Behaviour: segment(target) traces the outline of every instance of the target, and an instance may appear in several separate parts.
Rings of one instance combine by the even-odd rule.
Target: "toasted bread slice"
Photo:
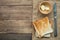
[[[34,27],[36,31],[39,35],[41,37],[48,33],[54,32],[53,31],[51,27],[51,23],[50,25],[48,17],[46,17],[40,20],[37,20],[33,22]]]

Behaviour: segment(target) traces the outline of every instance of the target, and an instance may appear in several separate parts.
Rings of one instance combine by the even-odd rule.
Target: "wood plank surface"
[[[37,2],[41,1],[42,0],[0,0],[0,33],[30,33],[34,32],[34,30],[32,26],[32,21],[34,20],[39,18],[43,18],[41,17],[42,15],[39,14],[39,11],[35,10],[38,8],[35,8],[39,6],[37,6]],[[36,38],[34,35],[33,40],[60,40],[60,17],[59,19],[60,15],[60,10],[59,12],[60,8],[60,2],[57,2],[57,13],[58,19],[57,17],[58,23],[57,21],[58,29],[58,37],[54,38],[56,37],[53,36],[49,38],[45,38],[39,39],[41,38]],[[48,15],[48,17],[53,19],[53,11],[52,13]],[[43,16],[44,18],[46,15]],[[51,2],[51,4],[52,4],[52,3]],[[34,4],[34,5],[33,6],[33,4]],[[35,7],[35,5],[36,5],[36,6]],[[36,15],[36,13],[37,13],[37,14]],[[37,15],[38,15],[38,16],[37,17]],[[33,19],[33,20],[32,20],[32,19]]]
[[[30,20],[0,20],[0,33],[31,33],[32,31],[32,21]]]
[[[28,6],[32,5],[32,0],[0,0],[0,5],[30,5]]]
[[[8,19],[13,20],[31,20],[32,18],[32,6],[0,6],[0,20],[10,20]]]
[[[32,34],[30,33],[0,33],[0,40],[32,40]]]

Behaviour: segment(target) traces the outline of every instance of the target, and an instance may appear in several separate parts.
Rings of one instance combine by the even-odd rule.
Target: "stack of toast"
[[[36,31],[36,35],[39,37],[45,37],[43,36],[48,37],[46,36],[50,37],[50,33],[52,33],[53,32],[52,25],[48,18],[49,17],[44,17],[46,18],[39,19],[33,22],[34,27]]]

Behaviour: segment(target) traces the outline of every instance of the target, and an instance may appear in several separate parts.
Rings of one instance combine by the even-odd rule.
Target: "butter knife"
[[[56,1],[53,6],[54,18],[54,37],[57,37],[57,10]]]

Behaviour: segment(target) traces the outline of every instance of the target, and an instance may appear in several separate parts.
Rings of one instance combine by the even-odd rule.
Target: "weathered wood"
[[[32,6],[0,6],[0,20],[6,20],[4,19],[10,20],[8,19],[12,20],[16,20],[14,19],[19,20],[25,20],[23,19],[31,20],[32,18]]]
[[[0,40],[32,40],[32,34],[30,33],[0,33]]]
[[[31,20],[0,20],[0,33],[31,33],[32,31],[32,24]]]
[[[32,0],[0,0],[0,5],[32,5]]]

